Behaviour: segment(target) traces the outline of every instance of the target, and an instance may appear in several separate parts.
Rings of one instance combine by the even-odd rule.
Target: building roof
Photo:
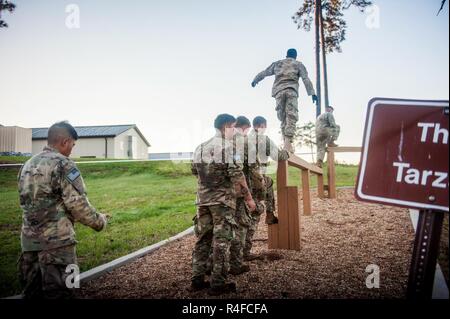
[[[150,146],[150,144],[140,131],[135,124],[130,124],[128,125],[118,125],[96,126],[78,126],[74,127],[78,134],[79,138],[115,137],[129,130],[134,128],[148,146]],[[32,128],[32,140],[38,140],[47,139],[48,135],[48,128]]]

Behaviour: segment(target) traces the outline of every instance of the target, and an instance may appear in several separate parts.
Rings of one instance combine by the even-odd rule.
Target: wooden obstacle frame
[[[362,147],[327,147],[327,162],[328,164],[327,171],[328,187],[327,185],[328,193],[328,197],[331,199],[335,199],[337,196],[336,185],[336,181],[335,158],[335,153],[361,152]]]
[[[322,168],[309,163],[302,159],[292,154],[287,161],[279,161],[277,169],[277,202],[278,224],[268,225],[268,245],[269,249],[277,249],[300,250],[301,246],[301,239],[300,234],[301,226],[300,202],[297,186],[288,186],[288,167],[291,166],[299,169],[302,189],[302,205],[303,215],[307,216],[312,214],[310,180],[310,175],[313,174],[317,176],[317,193],[319,198],[325,198],[325,190],[328,190],[328,198],[336,198],[336,184],[335,161],[334,153],[339,152],[361,152],[361,147],[331,147],[327,149],[328,155],[328,166],[327,171],[328,185],[324,184],[323,172]]]
[[[309,163],[292,154],[287,161],[279,161],[277,169],[277,202],[278,224],[268,225],[268,241],[269,249],[279,249],[300,250],[300,215],[299,210],[300,206],[297,186],[288,186],[288,167],[291,166],[300,169],[300,177],[302,182],[303,212],[304,215],[311,215],[310,174],[314,174],[317,176],[318,192],[318,197],[324,197],[324,189],[323,172],[321,168]]]

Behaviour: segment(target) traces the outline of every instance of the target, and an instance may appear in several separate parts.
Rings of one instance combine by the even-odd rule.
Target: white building
[[[79,138],[72,152],[71,157],[76,158],[81,158],[85,157],[107,159],[148,159],[148,151],[149,143],[139,130],[135,124],[130,125],[93,126],[83,126],[75,127]],[[32,128],[32,151],[33,155],[39,153],[47,143],[48,128]]]
[[[16,126],[4,126],[0,125],[0,153],[10,153],[8,152],[16,153],[20,153],[27,154],[31,153],[32,149],[32,141],[31,143],[32,130],[28,128],[24,128]]]

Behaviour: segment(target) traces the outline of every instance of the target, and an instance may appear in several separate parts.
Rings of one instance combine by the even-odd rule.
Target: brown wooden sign
[[[355,196],[361,201],[374,202],[403,207],[445,211],[449,212],[449,185],[448,172],[449,150],[448,146],[449,128],[448,101],[402,100],[398,99],[374,98],[369,102],[368,106],[361,159],[355,192]]]

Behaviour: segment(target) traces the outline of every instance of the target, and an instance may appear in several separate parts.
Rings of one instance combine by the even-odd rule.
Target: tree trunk
[[[326,50],[325,37],[324,33],[323,16],[322,8],[321,7],[320,14],[320,19],[321,39],[321,46],[322,52],[323,66],[324,86],[324,99],[325,97],[324,106],[325,108],[331,104],[329,104],[328,85],[327,67]]]
[[[320,59],[320,20],[321,4],[321,0],[315,0],[315,36],[316,70],[316,92],[318,100],[316,110],[316,118],[321,114],[321,82]]]

